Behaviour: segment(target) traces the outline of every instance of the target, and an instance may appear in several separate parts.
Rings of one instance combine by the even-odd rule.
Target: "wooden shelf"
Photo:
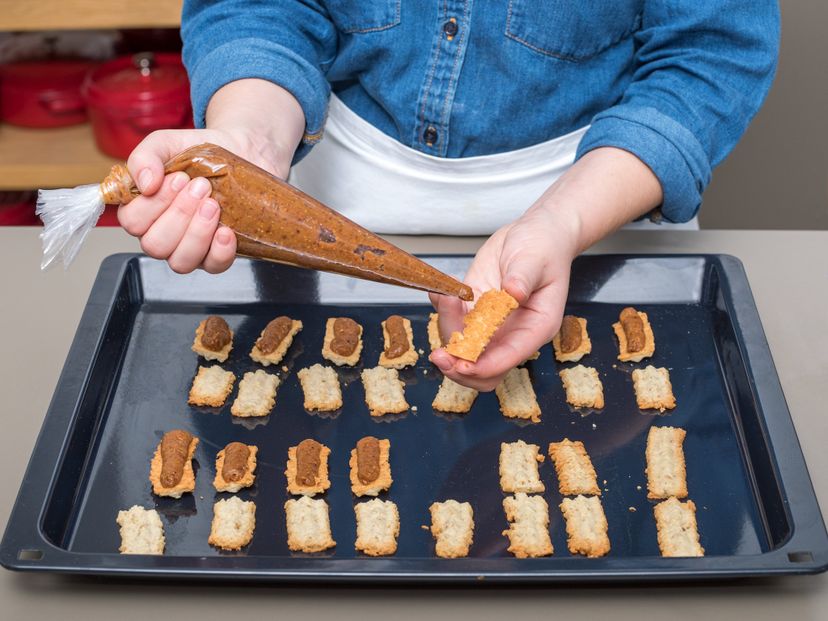
[[[0,31],[131,28],[170,28],[179,26],[182,4],[182,0],[7,0],[0,0]]]
[[[56,129],[26,129],[3,124],[0,128],[0,190],[15,190],[62,187],[72,187],[87,183],[98,183],[105,177],[112,165],[118,161],[103,154],[96,148],[91,128],[88,124]]]

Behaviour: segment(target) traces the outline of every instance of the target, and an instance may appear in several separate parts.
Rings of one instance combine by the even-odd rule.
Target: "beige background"
[[[729,158],[713,172],[713,180],[706,193],[700,218],[702,228],[801,229],[828,229],[828,37],[825,33],[828,22],[828,0],[781,0],[782,18],[782,42],[777,77],[765,104]]]

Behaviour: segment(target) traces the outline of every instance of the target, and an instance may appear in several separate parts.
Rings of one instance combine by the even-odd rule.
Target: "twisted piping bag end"
[[[94,227],[107,204],[125,204],[138,194],[126,167],[116,164],[101,184],[92,184],[69,188],[38,191],[36,214],[43,220],[44,228],[40,236],[43,244],[43,255],[40,268],[44,270],[54,263],[56,259],[60,259],[66,269],[71,264],[90,230]]]

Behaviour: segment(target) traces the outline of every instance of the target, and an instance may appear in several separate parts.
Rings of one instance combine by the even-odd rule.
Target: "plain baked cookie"
[[[120,554],[137,554],[160,555],[164,553],[165,539],[163,527],[160,517],[157,511],[153,509],[145,509],[135,504],[128,510],[122,510],[118,512],[116,521],[119,527],[121,539],[119,550]]]

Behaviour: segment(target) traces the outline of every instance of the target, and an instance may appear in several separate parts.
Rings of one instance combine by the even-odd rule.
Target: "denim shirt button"
[[[443,25],[443,30],[445,34],[449,37],[453,37],[457,34],[458,30],[458,25],[454,19],[446,21]]]
[[[439,135],[436,129],[432,126],[428,126],[423,133],[423,138],[426,144],[430,146],[436,143],[438,139]]]

